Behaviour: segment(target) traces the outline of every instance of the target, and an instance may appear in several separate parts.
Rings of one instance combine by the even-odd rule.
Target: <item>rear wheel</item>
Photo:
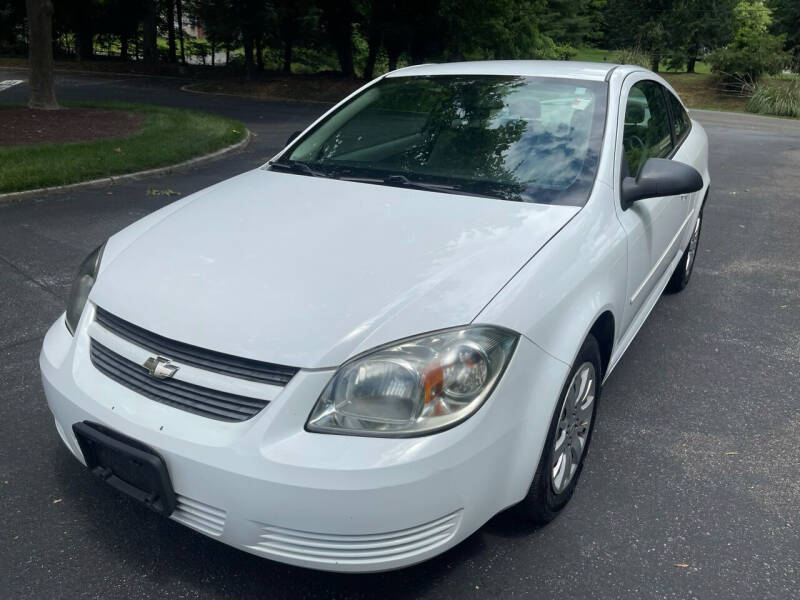
[[[554,519],[572,496],[582,469],[593,429],[597,403],[601,389],[601,366],[599,345],[594,336],[589,335],[578,354],[563,389],[555,412],[552,419],[545,444],[535,476],[525,499],[515,507],[515,512],[524,519],[537,523],[546,523]]]
[[[688,245],[666,288],[668,292],[675,293],[681,291],[688,285],[696,259],[697,252],[702,225],[703,210],[701,209],[697,219]]]

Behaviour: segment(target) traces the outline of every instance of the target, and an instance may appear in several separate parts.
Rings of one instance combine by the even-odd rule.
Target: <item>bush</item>
[[[567,44],[556,44],[554,52],[558,59],[559,60],[572,60],[577,54],[577,50],[573,47]]]
[[[762,114],[800,118],[800,80],[795,79],[787,82],[778,82],[771,84],[758,86],[754,94],[748,101],[745,108],[749,112]]]
[[[711,70],[719,75],[725,80],[745,80],[756,81],[766,74],[778,74],[788,62],[788,55],[782,49],[782,39],[775,36],[764,36],[759,44],[740,47],[731,47],[717,50],[708,56],[707,61],[711,65]]]
[[[650,56],[639,48],[634,47],[632,48],[626,48],[619,50],[612,55],[612,62],[622,64],[637,65],[646,68],[650,68],[651,61]]]

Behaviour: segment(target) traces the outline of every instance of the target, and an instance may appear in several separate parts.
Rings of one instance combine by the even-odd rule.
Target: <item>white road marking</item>
[[[3,80],[1,81],[0,82],[0,92],[4,91],[4,90],[24,82],[24,80]]]

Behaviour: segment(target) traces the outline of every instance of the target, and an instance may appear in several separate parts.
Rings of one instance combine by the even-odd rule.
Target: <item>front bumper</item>
[[[40,362],[46,397],[62,440],[79,461],[84,462],[71,425],[84,420],[97,422],[147,444],[164,457],[179,504],[171,518],[239,549],[286,563],[318,569],[361,572],[393,569],[419,562],[446,550],[470,535],[497,512],[522,499],[536,468],[554,404],[569,368],[523,338],[494,394],[472,418],[447,431],[424,437],[404,439],[371,438],[309,433],[302,428],[312,406],[334,371],[300,371],[267,408],[253,418],[239,423],[218,422],[151,401],[97,372],[89,360],[86,318],[73,339],[60,318],[51,328],[44,341]]]

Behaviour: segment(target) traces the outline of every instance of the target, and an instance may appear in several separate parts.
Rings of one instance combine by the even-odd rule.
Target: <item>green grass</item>
[[[214,115],[193,111],[149,105],[113,103],[72,104],[76,106],[133,111],[143,114],[142,131],[128,137],[108,138],[85,142],[0,147],[0,193],[5,193],[61,185],[170,165],[217,150],[241,140],[246,134],[246,128],[239,122]],[[9,108],[13,105],[2,105]]]
[[[579,48],[576,55],[571,60],[586,62],[613,62],[613,51],[597,48]]]
[[[616,62],[618,51],[599,48],[588,47],[586,48],[579,48],[576,55],[571,59],[576,61],[593,62],[607,62],[611,63]],[[710,69],[709,65],[699,60],[695,65],[695,73],[700,74],[706,74],[710,73]],[[661,61],[660,66],[660,70],[667,72],[686,72],[682,69],[677,71],[669,71],[666,61]]]

